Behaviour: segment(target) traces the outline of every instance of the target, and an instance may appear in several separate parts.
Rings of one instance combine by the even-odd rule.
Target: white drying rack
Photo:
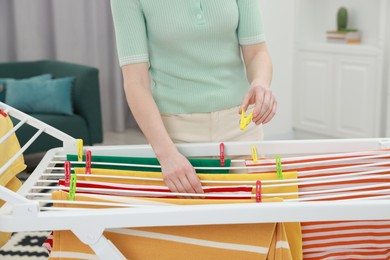
[[[104,209],[56,209],[50,210],[44,206],[45,202],[39,195],[35,195],[38,186],[41,190],[42,183],[51,178],[58,180],[61,177],[55,177],[65,172],[55,166],[64,163],[67,154],[77,154],[77,140],[65,134],[60,131],[0,102],[0,109],[21,121],[4,137],[0,137],[0,143],[22,125],[26,123],[36,128],[37,132],[25,146],[7,163],[0,170],[0,175],[43,131],[63,141],[63,147],[49,150],[36,168],[17,193],[0,186],[0,199],[7,202],[0,210],[0,231],[9,232],[71,230],[82,242],[90,246],[100,259],[125,259],[120,251],[102,235],[105,230],[125,227],[170,226],[253,223],[328,221],[341,220],[390,220],[390,201],[389,196],[382,196],[373,199],[359,200],[323,201],[319,202],[307,201],[275,203],[204,205],[156,207],[127,207]],[[390,139],[355,139],[284,141],[239,142],[225,143],[225,157],[240,156],[249,156],[252,146],[254,146],[268,157],[279,155],[283,158],[294,155],[346,153],[390,148]],[[95,155],[129,156],[138,157],[155,157],[153,151],[149,145],[126,145],[124,146],[104,146],[84,147],[84,151],[89,150]],[[219,156],[219,144],[213,143],[202,143],[200,144],[181,144],[177,145],[179,149],[184,155],[194,157]]]

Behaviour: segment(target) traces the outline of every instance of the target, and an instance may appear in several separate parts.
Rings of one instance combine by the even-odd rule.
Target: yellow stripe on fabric
[[[121,234],[140,237],[165,240],[180,243],[196,245],[223,249],[243,251],[255,253],[259,253],[266,254],[269,252],[267,247],[254,246],[250,245],[245,245],[233,243],[220,242],[216,242],[217,239],[227,237],[222,234],[218,234],[218,236],[216,239],[210,238],[208,240],[202,239],[191,238],[175,235],[169,235],[155,232],[151,232],[133,229],[116,229],[110,230],[108,232],[117,234]],[[230,229],[228,234],[231,235]]]
[[[26,167],[24,160],[23,155],[20,155],[0,176],[0,185],[5,187],[13,191],[17,191],[21,187],[21,183],[16,175],[23,171]],[[6,139],[0,144],[0,168],[4,166],[20,149],[20,145],[16,136],[14,132]],[[14,127],[9,115],[5,117],[0,115],[0,137],[4,136]],[[0,232],[0,247],[4,245],[8,241],[10,237],[10,233],[4,233]],[[0,200],[0,208],[4,203],[4,201]]]
[[[22,186],[22,182],[17,178],[15,177],[9,181],[5,187],[12,191],[16,191]],[[11,233],[5,232],[0,232],[0,248],[5,244],[7,243],[11,236]],[[0,200],[0,207],[3,206],[4,203],[5,202]]]
[[[262,248],[269,248],[273,245],[272,250],[286,251],[286,248],[276,247],[278,240],[272,245],[272,240],[277,232],[276,226],[283,225],[274,223],[261,223],[258,224],[216,225],[190,226],[156,227],[138,228],[132,229],[139,233],[135,235],[129,234],[121,234],[109,232],[105,232],[105,236],[116,245],[119,250],[129,259],[240,259],[267,259],[267,255]],[[83,244],[69,231],[56,231],[54,234],[54,240],[53,251],[57,257],[61,252],[76,252],[86,254],[93,254],[92,250],[87,246]],[[67,192],[57,191],[52,193],[53,200],[67,200]],[[75,201],[90,201],[88,195],[76,194]],[[140,237],[144,232],[157,233],[155,237]],[[229,243],[235,245],[235,250],[231,248],[222,249],[224,245]],[[56,206],[72,207],[74,205],[56,203]],[[286,241],[286,235],[279,235],[280,241]],[[179,237],[184,237],[181,242],[179,238],[172,242],[172,236]],[[251,252],[248,248],[259,249],[258,252]],[[207,203],[207,200],[195,200],[199,203]],[[286,253],[281,252],[276,255],[286,255]],[[248,251],[237,250],[241,247]],[[208,245],[205,241],[212,241]],[[181,200],[184,201],[195,201],[193,200]],[[152,247],[154,250],[147,250]],[[200,244],[200,239],[204,242]],[[52,259],[62,259],[58,257]],[[283,259],[293,259],[287,257]]]
[[[0,167],[4,166],[20,149],[20,145],[16,136],[14,132],[5,140],[0,144]],[[15,160],[13,164],[1,174],[0,179],[0,185],[3,186],[7,185],[9,181],[15,177],[15,176],[26,168],[24,161],[23,154]],[[13,124],[9,116],[3,117],[5,116],[0,116],[0,137],[4,136],[13,128]]]

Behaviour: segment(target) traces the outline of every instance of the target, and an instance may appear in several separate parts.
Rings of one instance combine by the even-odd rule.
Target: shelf
[[[295,31],[296,41],[304,43],[319,43],[326,44],[326,31],[337,31],[337,13],[340,7],[345,6],[348,11],[348,28],[354,28],[359,30],[362,34],[362,50],[370,52],[370,47],[366,48],[365,46],[371,46],[375,48],[379,47],[383,48],[386,40],[385,36],[386,20],[387,14],[385,11],[387,8],[386,0],[373,0],[369,1],[365,0],[298,0],[296,5],[295,26]],[[331,45],[324,48],[320,47],[319,49],[329,50],[329,48],[333,49]],[[342,50],[347,48],[333,47],[337,50]],[[353,48],[348,48],[347,53],[349,49],[354,50]]]
[[[338,43],[316,42],[297,42],[295,44],[297,50],[304,51],[309,51],[329,53],[340,54],[356,55],[367,56],[378,56],[383,54],[383,49],[379,46],[370,45],[366,44],[352,44]]]

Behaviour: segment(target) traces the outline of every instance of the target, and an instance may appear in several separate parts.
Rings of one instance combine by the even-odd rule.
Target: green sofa
[[[103,137],[100,96],[99,87],[99,73],[98,69],[88,66],[58,61],[53,61],[43,60],[41,61],[0,63],[0,78],[12,78],[19,79],[28,78],[47,73],[53,74],[53,78],[61,78],[70,76],[75,77],[72,93],[72,98],[74,115],[46,114],[29,114],[32,116],[62,131],[75,138],[83,139],[84,145],[91,145],[103,142]],[[62,142],[44,133],[27,149],[26,154],[45,152],[49,149],[62,146]],[[29,125],[23,125],[16,133],[21,145],[25,144],[33,135],[37,130]]]

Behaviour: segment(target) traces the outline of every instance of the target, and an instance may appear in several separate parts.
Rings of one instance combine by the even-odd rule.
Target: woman
[[[172,192],[203,193],[202,187],[194,169],[189,162],[177,149],[174,143],[185,142],[216,142],[261,140],[263,136],[261,125],[270,121],[275,114],[277,102],[270,89],[272,74],[272,66],[265,40],[259,0],[111,0],[119,60],[122,70],[127,101],[136,120],[153,149],[161,165],[164,181]],[[246,111],[250,105],[253,106],[253,123],[244,131],[240,130],[239,121],[241,110]]]

